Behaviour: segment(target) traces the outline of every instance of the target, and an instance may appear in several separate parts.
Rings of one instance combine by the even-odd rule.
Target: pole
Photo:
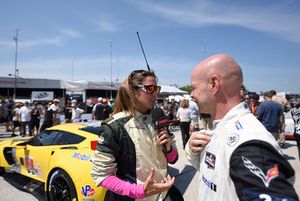
[[[14,79],[14,91],[13,98],[15,101],[16,97],[16,93],[17,79],[17,56],[18,40],[18,31],[20,30],[16,29],[16,36],[13,37],[14,40],[16,44],[15,51],[15,64]]]
[[[112,99],[112,41],[110,41],[110,86],[111,84],[110,89],[110,99]]]

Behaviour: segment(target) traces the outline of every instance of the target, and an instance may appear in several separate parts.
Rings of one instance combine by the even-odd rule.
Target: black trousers
[[[179,123],[180,127],[182,136],[183,148],[184,149],[186,144],[189,139],[189,138],[190,122],[181,122]]]
[[[299,160],[300,158],[300,135],[299,134],[295,134],[294,132],[294,137],[297,143],[298,152]]]

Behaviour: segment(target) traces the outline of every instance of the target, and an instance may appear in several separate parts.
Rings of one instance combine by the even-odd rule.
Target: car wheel
[[[4,168],[2,167],[0,167],[0,176],[2,176],[6,173]]]
[[[48,200],[53,201],[71,201],[74,199],[78,200],[77,199],[77,197],[76,190],[71,178],[70,177],[65,171],[61,170],[55,170],[51,176],[48,184],[47,191]]]

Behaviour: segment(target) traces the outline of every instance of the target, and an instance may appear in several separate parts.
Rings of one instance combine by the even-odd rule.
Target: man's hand
[[[190,137],[189,142],[189,146],[192,152],[197,153],[201,152],[204,148],[209,142],[211,138],[211,131],[207,130],[201,130],[199,131],[193,132]]]
[[[168,175],[166,179],[165,183],[157,183],[154,179],[154,175],[155,173],[153,169],[151,169],[151,171],[148,177],[145,182],[144,187],[144,192],[146,197],[153,195],[158,194],[167,190],[173,185],[175,181],[175,177],[172,177],[172,178]]]

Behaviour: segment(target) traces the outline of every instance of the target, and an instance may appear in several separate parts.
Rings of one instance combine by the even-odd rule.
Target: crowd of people
[[[158,84],[158,79],[154,71],[146,70],[135,70],[124,81],[119,90],[113,107],[109,107],[109,101],[100,97],[92,110],[92,119],[102,121],[99,133],[99,140],[95,151],[92,157],[92,167],[91,174],[97,186],[102,186],[107,189],[106,200],[114,201],[131,200],[184,200],[174,185],[175,178],[168,175],[168,164],[174,164],[179,157],[174,135],[167,126],[158,126],[154,120],[154,108],[158,108],[164,118],[171,120],[178,119],[186,158],[193,167],[198,170],[200,175],[198,191],[195,200],[266,200],[299,200],[294,187],[295,172],[284,156],[281,149],[284,145],[284,112],[290,110],[295,123],[295,138],[297,142],[300,157],[299,141],[300,137],[300,100],[293,105],[289,104],[287,100],[277,95],[275,90],[268,91],[263,94],[263,101],[257,93],[246,93],[243,87],[243,73],[239,64],[231,56],[224,54],[218,54],[207,58],[196,65],[191,73],[191,100],[183,99],[178,103],[173,100],[166,99],[161,104],[157,103],[157,98],[161,88]],[[26,135],[26,126],[29,125],[29,132],[31,136],[38,127],[38,121],[43,114],[44,118],[40,131],[58,123],[59,115],[63,112],[59,105],[59,100],[55,99],[42,110],[34,103],[31,108],[28,102],[14,107],[2,102],[1,107],[8,108],[1,115],[9,113],[12,121],[19,121],[21,126],[21,135]],[[66,103],[65,111],[66,123],[79,121],[81,116],[85,111],[80,108],[75,100]],[[9,122],[6,129],[10,131]],[[14,114],[19,114],[15,120]],[[12,130],[15,131],[15,125]]]
[[[30,104],[29,101],[15,103],[12,99],[8,100],[2,100],[0,106],[0,123],[4,125],[7,132],[11,132],[12,138],[19,135],[23,137],[27,135],[27,131],[29,136],[36,135],[41,132],[50,127],[60,124],[62,120],[61,116],[63,115],[64,123],[80,122],[83,121],[82,116],[86,111],[82,108],[80,108],[78,103],[76,99],[71,100],[67,100],[65,106],[62,106],[59,99],[55,99],[52,101],[45,103],[34,102]],[[112,113],[112,109],[107,98],[98,97],[98,103],[94,105],[92,116],[92,120],[103,120],[109,117]],[[17,131],[20,133],[17,135]]]

